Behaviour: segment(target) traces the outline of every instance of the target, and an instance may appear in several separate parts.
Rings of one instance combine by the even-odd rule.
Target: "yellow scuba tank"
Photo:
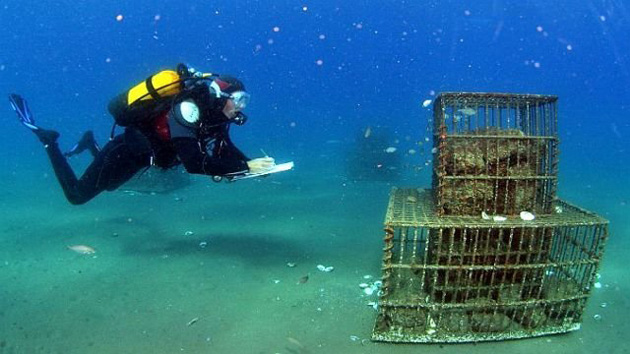
[[[165,70],[151,76],[144,81],[138,84],[129,90],[127,96],[127,105],[129,106],[138,101],[150,100],[154,99],[157,100],[168,96],[172,96],[180,93],[182,89],[182,80],[180,76],[177,72],[170,70]]]
[[[150,76],[142,82],[134,86],[130,89],[116,96],[109,102],[108,109],[115,122],[114,128],[117,125],[125,127],[131,126],[146,125],[169,108],[173,102],[172,98],[181,93],[185,88],[185,83],[190,81],[209,80],[215,75],[208,73],[197,72],[187,67],[183,64],[179,64],[176,71],[172,70],[164,70]]]

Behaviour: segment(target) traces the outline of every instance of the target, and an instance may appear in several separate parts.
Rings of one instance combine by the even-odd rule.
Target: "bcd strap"
[[[145,82],[147,89],[148,92],[151,97],[156,100],[160,99],[161,97],[157,91],[154,87],[152,83],[152,81],[153,75],[145,80]]]

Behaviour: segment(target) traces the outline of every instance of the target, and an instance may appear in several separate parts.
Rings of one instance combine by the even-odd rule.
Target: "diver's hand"
[[[269,157],[261,157],[263,158],[258,158],[247,161],[248,168],[250,173],[259,173],[264,172],[274,167],[275,165],[275,161],[273,158]]]

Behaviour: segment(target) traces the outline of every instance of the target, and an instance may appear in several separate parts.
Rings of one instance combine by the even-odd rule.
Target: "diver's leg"
[[[90,130],[85,132],[79,142],[73,146],[70,150],[64,153],[65,157],[70,157],[78,154],[88,149],[94,158],[101,150],[98,144],[94,138],[93,132]]]
[[[98,190],[97,194],[104,190],[111,191],[116,189],[122,185],[135,175],[141,169],[149,167],[151,162],[151,150],[139,151],[135,142],[127,134],[117,136],[104,147],[96,156],[92,164],[86,170],[79,180],[79,184],[82,188]]]
[[[86,133],[81,141],[88,150],[89,148],[95,159],[79,180],[58,146],[57,141],[59,135],[56,131],[43,129],[37,125],[25,99],[16,94],[10,94],[9,99],[11,106],[16,112],[19,122],[33,132],[44,145],[58,180],[69,202],[73,204],[82,204],[90,200],[104,190],[114,190],[128,180],[141,169],[150,165],[151,148],[147,140],[140,133],[133,130],[127,129],[124,136],[118,136],[108,143],[101,152],[90,133]]]
[[[81,194],[76,190],[77,179],[71,167],[62,153],[57,143],[55,142],[50,144],[46,144],[45,148],[51,162],[54,171],[67,199],[73,204],[81,204],[77,202]]]
[[[90,200],[100,193],[105,190],[114,190],[132,177],[140,170],[150,165],[150,159],[148,155],[140,156],[126,143],[124,137],[121,135],[108,142],[102,150],[96,155],[94,160],[78,180],[67,160],[56,143],[47,145],[46,149],[60,184],[68,201],[73,204],[82,204]]]

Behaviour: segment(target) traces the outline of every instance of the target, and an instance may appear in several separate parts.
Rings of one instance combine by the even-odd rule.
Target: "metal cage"
[[[432,190],[392,189],[385,222],[383,274],[378,314],[372,336],[373,340],[399,342],[459,342],[521,338],[571,331],[580,328],[582,315],[594,281],[608,235],[608,221],[592,213],[556,199],[558,147],[556,96],[492,93],[463,93],[441,93],[434,103],[434,169]]]
[[[483,211],[493,214],[515,215],[524,210],[539,214],[550,214],[552,203],[556,195],[557,183],[558,146],[556,96],[523,94],[450,92],[439,94],[434,105],[434,142],[435,160],[433,178],[433,187],[436,192],[437,214],[442,215],[479,215]]]
[[[579,329],[584,308],[595,278],[608,234],[608,222],[599,216],[562,201],[554,201],[552,214],[539,216],[535,220],[525,221],[518,217],[509,217],[504,221],[485,220],[480,217],[464,216],[439,216],[431,190],[401,189],[394,188],[391,193],[385,223],[385,244],[384,248],[382,290],[379,300],[379,310],[372,336],[374,340],[396,342],[460,342],[519,338],[566,332]]]

